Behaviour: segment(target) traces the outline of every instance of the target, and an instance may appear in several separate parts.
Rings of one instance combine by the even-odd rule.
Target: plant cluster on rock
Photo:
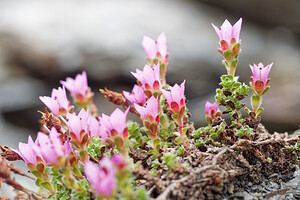
[[[221,76],[220,88],[216,89],[215,103],[206,102],[205,115],[208,126],[196,129],[189,120],[190,114],[186,105],[185,90],[185,79],[181,84],[169,85],[166,80],[168,65],[168,56],[165,33],[160,34],[156,41],[145,36],[142,43],[148,62],[142,70],[138,69],[131,74],[138,80],[131,92],[118,93],[107,89],[101,91],[109,101],[122,107],[124,111],[117,107],[110,115],[98,114],[98,110],[93,101],[93,93],[88,85],[86,72],[77,75],[74,79],[68,77],[65,81],[61,81],[62,87],[53,90],[51,96],[39,97],[47,107],[42,113],[42,128],[35,141],[29,136],[28,143],[19,143],[19,150],[14,150],[8,147],[1,147],[3,152],[0,158],[0,173],[1,181],[15,188],[19,199],[133,199],[142,200],[152,198],[161,199],[221,199],[235,191],[229,183],[237,182],[242,179],[248,179],[257,183],[274,172],[285,174],[299,165],[300,147],[299,136],[290,136],[286,134],[269,134],[261,123],[262,97],[270,89],[268,76],[273,64],[265,65],[261,63],[250,65],[252,73],[250,86],[240,82],[235,74],[241,49],[240,35],[242,18],[233,26],[226,20],[220,28],[213,26],[220,39],[218,51],[224,56],[223,64],[228,74]],[[11,172],[32,178],[19,170],[5,160],[24,160],[31,174],[35,176],[35,183],[40,188],[40,192],[33,192],[16,182],[11,176]],[[125,120],[129,111],[141,118],[142,124]],[[251,108],[245,108],[244,99],[252,89]],[[74,105],[67,99],[66,90],[70,92]],[[229,114],[230,118],[225,120],[223,116]],[[242,113],[243,107],[245,111],[246,117]]]

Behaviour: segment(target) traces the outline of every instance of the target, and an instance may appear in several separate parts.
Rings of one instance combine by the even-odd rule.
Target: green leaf
[[[153,141],[153,145],[156,146],[160,143],[160,139],[158,138],[157,138]]]
[[[151,150],[147,152],[149,153],[147,154],[152,155],[156,153],[156,151],[155,150]]]
[[[215,147],[216,145],[217,147],[221,146],[221,143],[219,142],[215,142],[213,143]]]
[[[238,63],[238,59],[233,59],[231,63],[231,66],[235,68],[236,68]]]
[[[251,104],[253,108],[253,110],[258,110],[258,109],[260,106],[261,102],[261,98],[257,95],[253,95],[251,99]]]
[[[203,146],[204,144],[203,140],[201,139],[203,138],[198,138],[200,139],[196,140],[196,144],[194,145],[199,146]]]
[[[160,146],[162,145],[158,144],[156,147],[156,151],[159,152],[160,150]]]
[[[149,198],[147,195],[147,194],[145,189],[137,189],[139,190],[135,191],[135,194],[134,194],[137,200],[148,200]]]
[[[41,182],[40,185],[52,193],[54,193],[54,191],[50,183],[46,181],[45,182]]]
[[[223,82],[233,81],[234,79],[232,75],[223,75],[222,74],[221,79]]]
[[[235,56],[231,50],[227,50],[223,52],[223,54],[226,60],[229,61],[233,60],[235,57]]]
[[[177,144],[179,144],[184,141],[184,139],[180,137],[178,137],[173,141]]]
[[[252,112],[246,107],[244,110],[248,113],[249,116],[249,113]]]
[[[200,138],[203,134],[203,133],[200,128],[198,129],[194,131],[193,130],[192,136],[196,138]]]
[[[141,144],[133,144],[132,147],[133,149],[137,149],[140,145]]]
[[[169,135],[169,130],[166,128],[160,128],[159,132],[159,136],[160,135],[165,138]]]
[[[256,112],[256,116],[258,116],[264,109],[262,107],[258,108],[258,110]]]
[[[177,150],[177,155],[179,156],[184,154],[185,150],[183,146],[180,146]]]
[[[233,48],[232,50],[234,55],[237,56],[238,56],[238,55],[240,52],[240,43],[236,43]]]
[[[44,179],[43,178],[43,177],[41,173],[37,171],[31,171],[32,174],[38,178]]]
[[[186,127],[182,129],[182,136],[186,136],[186,133],[188,129],[188,127]]]
[[[37,180],[36,178],[35,184],[39,187],[40,187],[42,182],[43,182],[43,180],[38,178]]]
[[[176,126],[175,122],[171,122],[169,126],[170,131],[171,130],[173,130],[177,127]]]
[[[160,117],[160,123],[164,128],[168,128],[169,124],[169,120],[167,115],[166,114],[162,114]]]

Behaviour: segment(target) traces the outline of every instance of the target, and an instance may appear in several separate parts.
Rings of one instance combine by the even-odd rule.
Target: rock
[[[290,29],[299,35],[300,35],[300,23],[298,19],[300,15],[299,6],[300,8],[300,2],[296,0],[290,0],[287,4],[285,0],[266,0],[268,1],[252,0],[239,1],[231,0],[226,1],[218,0],[199,0],[202,2],[212,5],[220,7],[227,10],[227,12],[234,12],[236,16],[238,14],[248,18],[252,20],[258,21],[260,23],[266,24],[270,27],[275,27],[279,25]],[[277,14],[280,13],[280,15]]]

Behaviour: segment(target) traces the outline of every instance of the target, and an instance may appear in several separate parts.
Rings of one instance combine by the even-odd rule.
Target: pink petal
[[[233,30],[232,37],[235,38],[237,43],[239,42],[239,38],[241,29],[242,22],[242,18],[240,18],[235,24],[233,27]]]
[[[117,110],[116,108],[112,114],[111,113],[110,120],[113,127],[113,129],[118,130],[116,131],[120,134],[123,133],[124,129],[127,127],[126,124],[126,117],[129,110],[129,107],[125,112],[124,114],[120,109],[117,108]]]
[[[149,59],[153,60],[156,56],[157,52],[156,44],[155,41],[150,38],[146,36],[143,37],[142,45],[144,48],[144,50]]]
[[[134,107],[141,116],[142,119],[146,120],[147,115],[147,111],[146,108],[141,106],[137,104],[134,104]]]
[[[229,21],[226,19],[222,25],[221,28],[222,39],[226,41],[229,45],[232,37],[232,32],[233,28]]]
[[[166,99],[169,104],[171,104],[171,103],[173,100],[171,93],[172,92],[162,89],[159,90],[161,91],[163,95]]]
[[[152,115],[154,119],[156,118],[158,111],[158,101],[153,95],[146,103],[146,109],[149,114],[151,114],[151,117]]]
[[[81,125],[81,121],[79,117],[74,114],[68,114],[68,124],[67,124],[69,128],[69,131],[74,133],[75,134],[77,138],[75,139],[79,139],[80,137],[80,133],[82,129]]]
[[[44,97],[40,96],[39,99],[49,108],[51,112],[57,116],[61,115],[59,113],[59,105],[56,100],[52,99],[51,97],[43,96]]]
[[[162,32],[159,36],[157,40],[157,46],[158,52],[162,55],[163,59],[167,54],[167,45],[166,36],[164,32]]]
[[[88,180],[93,186],[94,187],[95,187],[94,185],[98,184],[99,180],[98,179],[98,175],[99,167],[95,164],[89,161],[88,161],[84,163],[84,172]]]
[[[221,32],[218,27],[216,27],[213,23],[212,25],[216,32],[219,37],[220,40],[223,40]]]

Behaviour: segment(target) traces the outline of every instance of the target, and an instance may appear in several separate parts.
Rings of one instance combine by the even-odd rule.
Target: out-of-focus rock
[[[187,79],[187,98],[191,100],[187,103],[197,124],[204,121],[204,103],[208,97],[212,97],[221,75],[225,70],[221,63],[222,58],[216,50],[218,46],[218,38],[211,26],[211,21],[219,27],[226,17],[233,23],[238,19],[236,12],[234,17],[223,10],[192,1],[169,0],[165,1],[155,0],[151,1],[123,0],[109,1],[88,0],[84,1],[44,1],[32,0],[24,2],[13,0],[5,0],[0,2],[0,59],[5,65],[18,67],[26,75],[30,75],[45,81],[52,80],[51,84],[56,83],[66,75],[73,75],[82,70],[86,70],[92,83],[109,87],[112,84],[119,85],[121,91],[125,88],[131,88],[127,82],[133,83],[134,79],[129,72],[138,68],[142,68],[146,61],[141,42],[143,35],[147,35],[155,39],[162,31],[166,32],[170,57],[169,69],[167,77],[171,84]],[[297,68],[300,62],[299,38],[293,33],[294,29],[288,29],[275,21],[272,26],[264,27],[253,24],[246,15],[243,19],[243,25],[241,35],[243,52],[240,57],[237,73],[242,81],[250,82],[250,71],[249,64],[262,62],[266,65],[274,61],[274,66],[270,74],[272,79],[270,84],[272,88],[264,97],[263,106],[265,110],[262,114],[264,122],[279,126],[277,130],[282,131],[288,128],[297,129],[300,117],[300,108],[299,103],[300,91],[294,88],[300,84],[300,72]]]
[[[245,0],[241,1],[233,0],[225,0],[227,1],[219,0],[197,0],[208,4],[226,9],[226,10],[235,14],[243,14],[243,16],[258,22],[262,24],[267,25],[270,27],[274,27],[281,26],[285,27],[300,35],[300,23],[299,19],[300,15],[300,1],[296,0],[288,0],[290,1],[282,0],[263,0],[265,1],[257,0]]]

